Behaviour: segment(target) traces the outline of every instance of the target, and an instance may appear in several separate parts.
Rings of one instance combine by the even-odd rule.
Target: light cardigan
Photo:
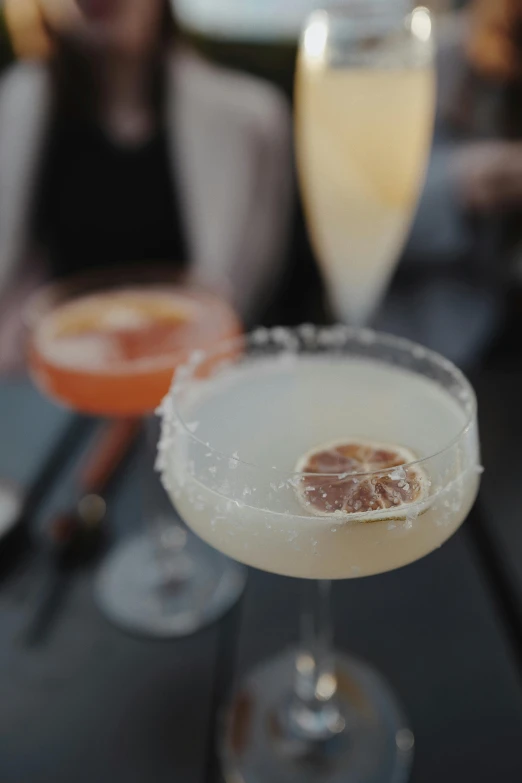
[[[258,79],[212,65],[187,49],[181,48],[166,61],[167,76],[166,119],[170,158],[179,183],[182,220],[185,228],[194,279],[226,295],[245,319],[252,320],[270,297],[283,264],[289,231],[292,194],[291,117],[286,100],[274,87]],[[36,174],[52,112],[52,83],[47,66],[40,62],[26,62],[13,65],[0,80],[0,298],[19,276],[23,261],[30,253],[29,221]]]

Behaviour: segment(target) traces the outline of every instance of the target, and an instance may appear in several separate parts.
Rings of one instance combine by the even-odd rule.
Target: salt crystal
[[[205,358],[205,354],[201,349],[197,349],[192,351],[190,355],[187,363],[193,367],[200,363]]]
[[[274,327],[271,331],[271,335],[274,342],[284,347],[293,341],[293,337],[289,330],[282,327]]]
[[[269,331],[265,328],[262,327],[257,329],[252,333],[250,338],[252,343],[255,345],[262,345],[266,344],[269,340]]]
[[[187,379],[190,373],[190,371],[188,367],[184,365],[180,365],[182,366],[179,366],[175,373],[175,376],[176,382],[182,381]]]
[[[316,328],[313,324],[309,323],[304,323],[297,327],[297,332],[304,338],[311,338],[315,337],[316,333]]]

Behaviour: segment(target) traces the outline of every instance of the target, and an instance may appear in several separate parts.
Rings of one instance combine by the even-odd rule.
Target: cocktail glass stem
[[[342,731],[345,726],[345,720],[339,708],[336,697],[337,689],[337,682],[332,644],[332,630],[330,601],[331,589],[331,581],[304,580],[300,638],[295,663],[294,690],[288,706],[288,720],[290,728],[304,739],[319,741],[324,740]]]
[[[159,431],[159,420],[152,415],[143,419],[141,446],[142,455],[142,507],[135,512],[143,512],[146,529],[137,535],[129,536],[111,552],[101,567],[96,588],[98,599],[103,610],[115,623],[127,629],[155,637],[182,637],[197,630],[221,616],[238,599],[245,585],[246,569],[207,546],[186,528],[170,502],[155,470],[155,464]]]
[[[145,439],[145,461],[144,512],[150,531],[154,557],[157,568],[156,585],[159,599],[167,599],[173,590],[182,585],[192,574],[192,562],[186,551],[188,535],[187,530],[176,515],[154,468],[159,432],[159,421],[155,416],[151,415],[144,419]]]

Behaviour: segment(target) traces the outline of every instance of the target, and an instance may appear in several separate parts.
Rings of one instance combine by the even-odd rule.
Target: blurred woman
[[[175,40],[175,29],[165,0],[11,0],[11,28],[37,13],[41,18],[50,57],[12,66],[0,82],[0,296],[5,304],[14,291],[27,287],[26,260],[44,259],[46,276],[57,277],[88,269],[156,261],[186,262],[188,279],[210,287],[230,299],[247,321],[255,320],[263,310],[282,263],[289,221],[291,169],[289,112],[283,99],[272,87],[256,79],[221,69],[202,60]],[[0,360],[9,350],[0,338]],[[9,326],[7,343],[13,344]]]

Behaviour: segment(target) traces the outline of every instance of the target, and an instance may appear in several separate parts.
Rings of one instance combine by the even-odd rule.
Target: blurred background
[[[28,275],[54,277],[97,266],[175,259],[195,277],[227,293],[247,323],[326,322],[332,314],[306,234],[295,178],[291,138],[292,90],[298,32],[313,3],[182,2],[175,4],[175,23],[169,5],[156,0],[146,10],[137,0],[110,25],[95,3],[86,18],[72,0],[3,0],[1,18],[3,83],[0,117],[2,136],[1,295],[16,303],[27,294]],[[515,1],[458,3],[431,2],[438,24],[438,108],[432,158],[418,214],[392,285],[376,319],[377,327],[416,338],[466,365],[480,357],[507,318],[519,287],[520,269],[516,224],[520,205],[518,103],[519,8]],[[200,102],[212,123],[215,76],[223,93],[222,109],[237,85],[250,94],[240,113],[251,113],[250,132],[237,130],[243,153],[234,152],[235,184],[221,206],[234,226],[214,237],[211,219],[194,213],[196,181],[208,177],[210,193],[214,167],[227,156],[218,126],[193,144],[194,170],[189,171],[179,125],[189,126],[192,107],[185,112],[175,106],[175,80],[181,81],[188,103]],[[0,355],[6,367],[18,355],[11,314],[4,311]],[[261,153],[272,160],[261,184],[253,179]],[[211,254],[202,248],[216,242],[224,248]],[[253,194],[247,215],[243,197],[250,188]],[[242,122],[231,104],[228,120]],[[211,163],[203,172],[205,155]]]
[[[211,723],[232,674],[276,650],[292,636],[298,588],[279,577],[254,575],[241,611],[190,640],[160,644],[124,635],[101,618],[92,599],[92,563],[82,567],[45,642],[32,648],[20,644],[21,632],[40,589],[41,545],[34,535],[76,496],[78,466],[100,423],[56,407],[32,387],[26,376],[24,306],[40,285],[87,272],[130,270],[167,262],[184,281],[204,286],[232,304],[245,326],[333,322],[334,314],[307,233],[297,181],[292,130],[293,88],[298,39],[305,17],[318,3],[303,0],[0,0],[0,472],[17,491],[5,492],[0,553],[0,783],[177,780],[187,783],[217,780]],[[426,0],[436,20],[438,92],[434,140],[425,185],[410,235],[373,324],[378,328],[411,338],[444,353],[473,377],[481,405],[486,473],[480,511],[442,557],[366,584],[339,587],[334,612],[343,622],[339,640],[377,663],[397,685],[420,733],[414,781],[522,780],[519,739],[522,728],[522,535],[519,517],[522,284],[522,6],[521,0]],[[114,539],[137,527],[134,431],[122,434],[117,473],[106,496]],[[404,645],[436,675],[428,684],[417,663],[404,666]],[[405,617],[389,618],[399,605]]]

